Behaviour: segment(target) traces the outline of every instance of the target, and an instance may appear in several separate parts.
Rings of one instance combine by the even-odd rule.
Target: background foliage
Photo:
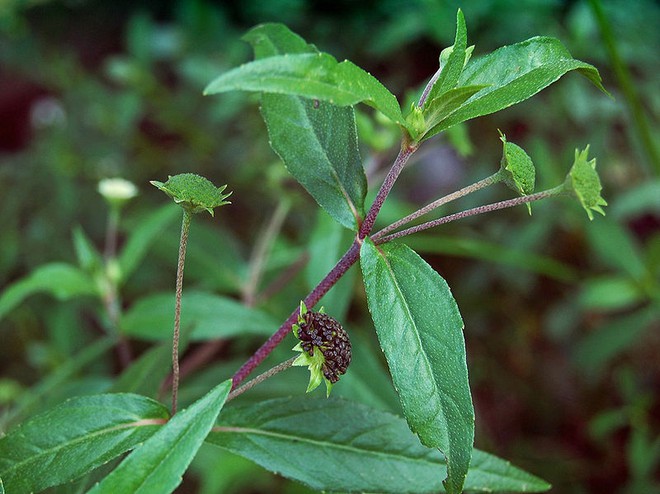
[[[283,319],[351,241],[328,220],[311,213],[313,202],[289,177],[267,142],[266,131],[252,96],[231,92],[220,98],[202,97],[202,90],[216,75],[249,59],[249,47],[239,37],[257,22],[281,21],[340,60],[347,58],[372,72],[405,102],[435,70],[439,51],[453,42],[456,3],[447,1],[313,2],[290,0],[219,3],[183,0],[164,2],[4,2],[0,7],[0,225],[0,286],[6,286],[52,261],[75,263],[82,244],[79,227],[96,247],[103,247],[107,208],[95,187],[100,178],[119,175],[136,183],[141,193],[126,209],[121,228],[130,276],[122,289],[123,325],[136,355],[170,335],[159,333],[163,292],[171,292],[177,248],[177,213],[164,209],[161,194],[147,183],[189,170],[233,189],[232,201],[213,222],[204,219],[193,226],[186,277],[195,329],[190,336],[189,356],[204,347],[203,341],[221,336],[212,361],[185,377],[181,397],[188,404],[231,375],[239,363]],[[657,142],[660,96],[655,88],[660,67],[660,8],[652,1],[610,1],[603,4],[618,58],[601,38],[603,28],[590,2],[484,0],[463,5],[476,55],[539,34],[559,37],[575,57],[597,66],[615,100],[607,100],[574,75],[517,107],[477,120],[425,145],[401,178],[383,213],[383,221],[494,172],[502,149],[496,128],[527,150],[536,164],[538,189],[556,184],[572,162],[574,149],[590,143],[604,182],[609,216],[589,222],[575,204],[555,200],[534,205],[531,220],[525,208],[462,221],[410,238],[408,244],[423,255],[450,284],[463,316],[477,423],[476,446],[508,459],[552,483],[558,492],[652,492],[660,464],[659,413],[660,189]],[[42,293],[0,312],[0,407],[15,412],[0,415],[0,432],[20,418],[74,395],[109,391],[122,367],[121,357],[108,352],[103,336],[109,322],[99,301],[90,296],[63,302]],[[350,329],[356,354],[352,368],[335,391],[386,411],[399,407],[388,382],[375,386],[384,363],[372,351],[374,336],[363,290],[348,277],[324,300]],[[304,492],[304,488],[273,476],[239,457],[206,446],[194,461],[189,492]],[[358,121],[367,178],[374,184],[392,160],[396,131],[362,113]],[[305,373],[293,370],[251,394],[255,400],[305,389]],[[283,289],[269,290],[268,286],[292,266],[302,266]],[[499,198],[490,189],[455,206],[460,209]],[[227,297],[218,307],[203,299],[208,290]],[[164,360],[155,346],[153,368]],[[84,351],[89,355],[87,363],[71,357]],[[63,282],[56,297],[70,297]],[[242,305],[259,307],[260,313],[245,312]],[[143,242],[126,242],[139,231]]]

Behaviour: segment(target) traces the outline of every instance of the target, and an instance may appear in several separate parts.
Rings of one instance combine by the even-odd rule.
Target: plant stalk
[[[298,356],[295,356],[281,363],[266,371],[239,387],[230,392],[226,400],[229,401],[235,398],[241,394],[247,391],[256,385],[264,381],[280,372],[285,370],[291,367]]]
[[[192,213],[184,209],[179,250],[177,267],[176,286],[175,314],[172,344],[172,416],[176,413],[177,407],[179,380],[179,351],[180,329],[181,305],[183,286],[183,279],[186,251],[188,238],[192,216]]]
[[[488,204],[439,218],[386,236],[382,236],[375,241],[376,244],[382,244],[393,240],[399,238],[416,233],[447,223],[467,217],[511,207],[518,205],[532,202],[556,195],[563,192],[564,188],[563,184],[552,189],[495,203]]]
[[[426,214],[452,201],[496,183],[502,181],[504,176],[502,172],[498,171],[492,175],[480,181],[465,187],[448,195],[444,196],[422,208],[382,229],[370,237],[375,241],[375,242],[389,233],[408,223],[409,223]]]

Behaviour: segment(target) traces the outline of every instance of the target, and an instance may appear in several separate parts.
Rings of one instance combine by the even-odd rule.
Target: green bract
[[[595,169],[596,165],[596,158],[588,160],[589,145],[582,152],[576,149],[574,163],[565,181],[566,190],[570,191],[576,196],[587,213],[590,219],[593,220],[593,210],[603,215],[605,214],[601,207],[607,205],[607,202],[602,198],[601,193],[602,188],[599,177]]]
[[[500,132],[500,138],[503,143],[503,153],[501,161],[501,169],[505,174],[504,182],[511,188],[520,194],[521,196],[528,195],[534,192],[535,184],[535,169],[531,159],[524,150],[519,146],[506,140],[506,136]],[[531,205],[527,203],[528,209],[531,215]]]
[[[150,183],[168,195],[178,204],[190,213],[198,213],[205,210],[213,216],[215,207],[221,206],[230,203],[225,200],[231,193],[223,194],[226,186],[216,187],[207,179],[201,176],[191,173],[186,173],[173,176],[168,176],[167,182],[150,181]]]

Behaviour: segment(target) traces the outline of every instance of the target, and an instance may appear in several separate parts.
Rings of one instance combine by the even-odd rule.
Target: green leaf
[[[464,16],[460,8],[457,12],[455,40],[445,64],[442,68],[438,79],[431,89],[428,98],[429,102],[450,90],[455,88],[466,62],[467,38],[467,30]],[[441,57],[441,63],[443,62]]]
[[[184,473],[211,429],[231,389],[231,380],[227,380],[217,386],[205,396],[175,415],[149,439],[125,459],[111,474],[89,491],[89,494],[116,493],[164,494],[172,492],[181,482]]]
[[[133,228],[127,241],[119,256],[119,262],[122,281],[127,280],[147,254],[151,245],[161,234],[166,227],[176,219],[179,220],[181,214],[180,209],[170,204],[168,204],[153,212],[141,221]]]
[[[506,136],[500,132],[500,138],[503,144],[503,152],[501,162],[501,169],[505,175],[504,182],[512,189],[522,196],[532,194],[535,188],[535,168],[531,159],[523,148],[506,140]],[[527,203],[529,213],[531,216],[531,205]]]
[[[565,181],[565,185],[567,190],[573,193],[587,213],[590,220],[593,220],[593,210],[605,216],[602,206],[607,205],[607,202],[602,198],[601,194],[602,188],[598,174],[595,169],[596,167],[596,158],[588,160],[589,145],[582,152],[576,149],[574,163]]]
[[[341,107],[320,101],[313,101],[293,96],[270,94],[262,94],[261,112],[268,129],[271,146],[281,158],[289,171],[333,218],[345,227],[356,231],[363,216],[367,182],[358,148],[355,114],[353,107]]]
[[[327,102],[340,106],[351,106],[361,102],[371,106],[399,125],[406,126],[397,98],[390,92],[374,77],[348,60],[338,63],[336,59],[327,53],[301,53],[287,54],[272,56],[247,63],[223,74],[210,83],[204,91],[206,95],[236,90],[293,95]]]
[[[381,347],[385,355],[410,428],[417,434],[424,445],[438,448],[445,453],[448,469],[445,487],[449,493],[460,493],[469,466],[474,436],[474,413],[469,387],[462,320],[458,308],[444,279],[413,251],[403,244],[385,245],[378,248],[367,239],[361,248],[361,263],[369,308],[372,315]]]
[[[27,276],[9,285],[0,296],[0,320],[6,316],[8,312],[21,303],[29,296],[39,293],[46,293],[62,301],[85,295],[94,295],[98,293],[95,283],[87,274],[77,267],[64,263],[51,263],[40,266]]]
[[[167,409],[159,403],[142,396],[126,394],[109,394],[74,398],[24,423],[0,439],[0,473],[9,492],[17,494],[34,492],[70,481],[99,466],[143,442],[155,432],[157,424],[169,417]]]
[[[423,114],[425,121],[425,130],[416,138],[421,141],[431,137],[439,132],[443,121],[450,115],[459,108],[471,97],[486,86],[480,85],[475,85],[473,86],[464,86],[448,90],[440,95],[435,97],[426,103],[423,109]]]
[[[574,70],[585,76],[600,89],[606,92],[602,86],[600,76],[596,68],[589,64],[574,59],[558,39],[547,37],[535,37],[520,43],[502,47],[483,57],[472,61],[465,67],[458,81],[459,87],[481,85],[488,86],[476,94],[439,125],[437,131],[443,130],[463,121],[496,112],[525,100],[529,98],[554,82],[567,73]]]
[[[194,327],[191,338],[194,341],[250,335],[271,335],[279,325],[278,321],[259,310],[245,306],[233,299],[204,292],[191,291],[183,293],[182,303],[181,324],[183,328]],[[174,320],[174,293],[162,293],[148,296],[140,300],[126,312],[121,321],[121,331],[128,335],[156,341],[170,339]]]
[[[229,407],[224,411],[216,428],[209,434],[207,441],[251,460],[269,470],[305,484],[316,490],[334,492],[424,493],[442,491],[442,479],[446,468],[441,453],[422,446],[400,417],[359,404],[339,399],[312,399],[296,397],[270,400],[251,405]],[[489,454],[474,449],[472,463],[465,484],[465,490],[480,492],[542,492],[550,487],[547,483]]]
[[[341,107],[319,101],[283,94],[263,94],[261,100],[261,111],[269,132],[271,146],[281,158],[289,171],[330,215],[347,228],[356,230],[363,215],[367,183],[358,147],[355,113],[353,107]],[[269,24],[252,29],[245,37],[253,46],[257,60],[289,53],[318,53],[315,48],[280,24]]]
[[[87,273],[93,273],[103,265],[103,259],[101,255],[87,236],[84,231],[79,225],[73,229],[73,242],[79,266]]]

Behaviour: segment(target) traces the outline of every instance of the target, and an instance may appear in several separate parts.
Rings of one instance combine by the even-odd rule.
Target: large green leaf
[[[179,412],[149,439],[125,459],[111,474],[89,491],[89,494],[115,493],[136,494],[166,494],[172,492],[181,483],[183,475],[209,432],[225,402],[231,388],[231,379],[218,385],[205,396],[186,409]]]
[[[441,69],[438,79],[433,86],[429,94],[429,101],[439,96],[455,87],[464,68],[467,56],[466,52],[467,48],[467,30],[465,20],[461,10],[458,8],[457,15],[455,40],[445,64]],[[440,63],[444,62],[441,55]]]
[[[354,110],[351,106],[336,106],[328,102],[304,98],[296,93],[270,94],[266,91],[261,97],[261,111],[268,129],[271,145],[291,173],[332,217],[347,228],[357,230],[363,213],[367,184],[358,148],[356,124]],[[265,60],[282,55],[303,54],[318,56],[317,50],[281,24],[266,24],[252,30],[244,37],[252,44],[257,60]]]
[[[372,492],[400,494],[437,492],[442,490],[441,480],[446,469],[441,453],[422,446],[400,417],[356,403],[338,399],[310,399],[305,396],[270,400],[251,405],[228,408],[224,410],[217,427],[209,434],[207,441],[252,460],[267,469],[304,483],[317,490],[333,492]],[[550,488],[547,483],[514,467],[510,463],[475,449],[465,485],[466,490],[482,492],[512,491],[519,492],[541,492]]]
[[[368,240],[363,243],[361,251],[361,263],[369,308],[372,315],[381,347],[385,355],[410,428],[417,434],[424,445],[441,449],[447,460],[447,477],[445,487],[449,493],[460,493],[468,469],[474,436],[474,414],[469,387],[462,320],[457,305],[445,280],[413,251],[403,244],[386,244],[378,248]]]
[[[467,120],[499,111],[529,98],[551,84],[570,71],[576,70],[604,91],[598,70],[590,64],[574,59],[558,39],[546,37],[535,37],[520,43],[502,47],[483,57],[472,61],[465,67],[458,81],[458,86],[488,86],[477,93],[438,125],[433,129],[435,133]]]
[[[30,493],[67,482],[76,478],[143,442],[155,432],[158,423],[168,417],[168,410],[160,403],[142,396],[129,394],[108,394],[74,398],[24,423],[0,439],[0,473],[8,491],[13,494]]]
[[[361,102],[373,107],[398,124],[406,126],[396,97],[369,73],[347,60],[340,63],[328,53],[302,53],[298,52],[266,57],[240,66],[223,74],[210,83],[204,91],[206,95],[236,90],[285,94],[326,101],[339,106],[351,106]]]
[[[0,296],[0,319],[29,296],[38,293],[47,293],[62,301],[85,295],[94,295],[98,293],[94,281],[81,269],[66,263],[50,263],[41,266],[27,276],[10,285]]]
[[[182,300],[181,324],[183,328],[194,328],[190,338],[195,341],[249,335],[271,335],[279,325],[278,321],[258,309],[248,307],[233,299],[205,292],[191,291],[184,292]],[[174,318],[174,293],[162,293],[148,296],[140,300],[126,312],[121,321],[121,329],[125,334],[150,340],[162,340],[171,338]]]

